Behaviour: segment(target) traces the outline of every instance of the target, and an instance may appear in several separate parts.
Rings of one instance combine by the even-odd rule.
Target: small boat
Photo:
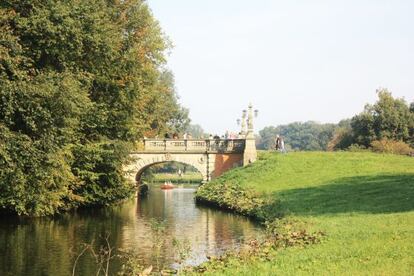
[[[172,189],[176,187],[170,182],[165,182],[160,188],[164,190],[168,189]]]

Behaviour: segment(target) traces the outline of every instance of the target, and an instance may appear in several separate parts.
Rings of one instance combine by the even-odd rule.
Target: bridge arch
[[[187,163],[180,161],[170,160],[172,161],[166,161],[154,163],[151,163],[146,166],[141,168],[136,174],[135,177],[135,181],[139,183],[141,182],[141,179],[144,172],[149,168],[155,165],[160,164],[164,164],[170,162],[176,162],[182,164],[188,165],[196,169],[203,179],[203,181],[207,181],[208,176],[207,176],[200,171],[200,168],[195,167],[194,164]]]
[[[127,172],[127,177],[132,181],[137,182],[141,182],[141,177],[144,171],[148,168],[154,165],[163,163],[172,162],[176,162],[192,166],[202,175],[203,181],[207,181],[210,180],[210,175],[208,174],[207,163],[207,155],[179,154],[168,154],[132,154],[133,162],[126,168]]]

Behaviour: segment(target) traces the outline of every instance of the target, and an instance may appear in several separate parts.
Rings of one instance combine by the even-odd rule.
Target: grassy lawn
[[[228,181],[236,180],[243,186],[250,186],[264,194],[281,200],[281,204],[290,218],[304,222],[308,230],[321,230],[327,234],[322,243],[303,248],[294,247],[277,251],[270,261],[254,261],[247,263],[240,263],[236,261],[220,274],[235,275],[414,275],[414,158],[404,156],[342,152],[332,153],[310,152],[300,152],[283,155],[275,153],[262,153],[258,162],[247,168],[237,169],[223,176]]]

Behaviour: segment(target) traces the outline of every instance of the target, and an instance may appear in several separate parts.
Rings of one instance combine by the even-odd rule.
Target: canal
[[[134,251],[139,262],[147,266],[151,265],[166,268],[177,268],[178,245],[189,245],[189,257],[185,260],[185,265],[195,265],[207,260],[207,256],[220,254],[229,249],[237,248],[243,241],[257,237],[260,233],[260,227],[246,218],[206,207],[197,206],[194,202],[195,185],[178,185],[178,188],[171,190],[161,190],[155,183],[150,189],[148,196],[134,199],[112,207],[76,211],[51,218],[24,219],[20,218],[1,218],[0,225],[0,275],[71,275],[74,261],[85,245],[92,245],[98,253],[100,247],[107,248],[105,238],[109,241],[114,257],[122,251]],[[96,260],[87,252],[79,258],[76,268],[76,275],[95,275],[97,268]],[[110,261],[110,275],[115,275],[120,270],[121,262],[119,258],[115,257]]]

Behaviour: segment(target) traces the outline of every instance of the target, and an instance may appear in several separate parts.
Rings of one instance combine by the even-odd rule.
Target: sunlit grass
[[[223,176],[226,180],[237,179],[241,185],[249,186],[270,196],[279,199],[288,216],[295,220],[304,221],[310,230],[320,230],[328,234],[322,243],[304,248],[291,248],[278,251],[272,261],[258,260],[247,263],[240,263],[236,260],[221,274],[232,275],[414,275],[414,158],[402,156],[367,153],[351,153],[345,152],[333,153],[305,152],[284,154],[262,153],[258,162],[250,167],[233,171]]]

